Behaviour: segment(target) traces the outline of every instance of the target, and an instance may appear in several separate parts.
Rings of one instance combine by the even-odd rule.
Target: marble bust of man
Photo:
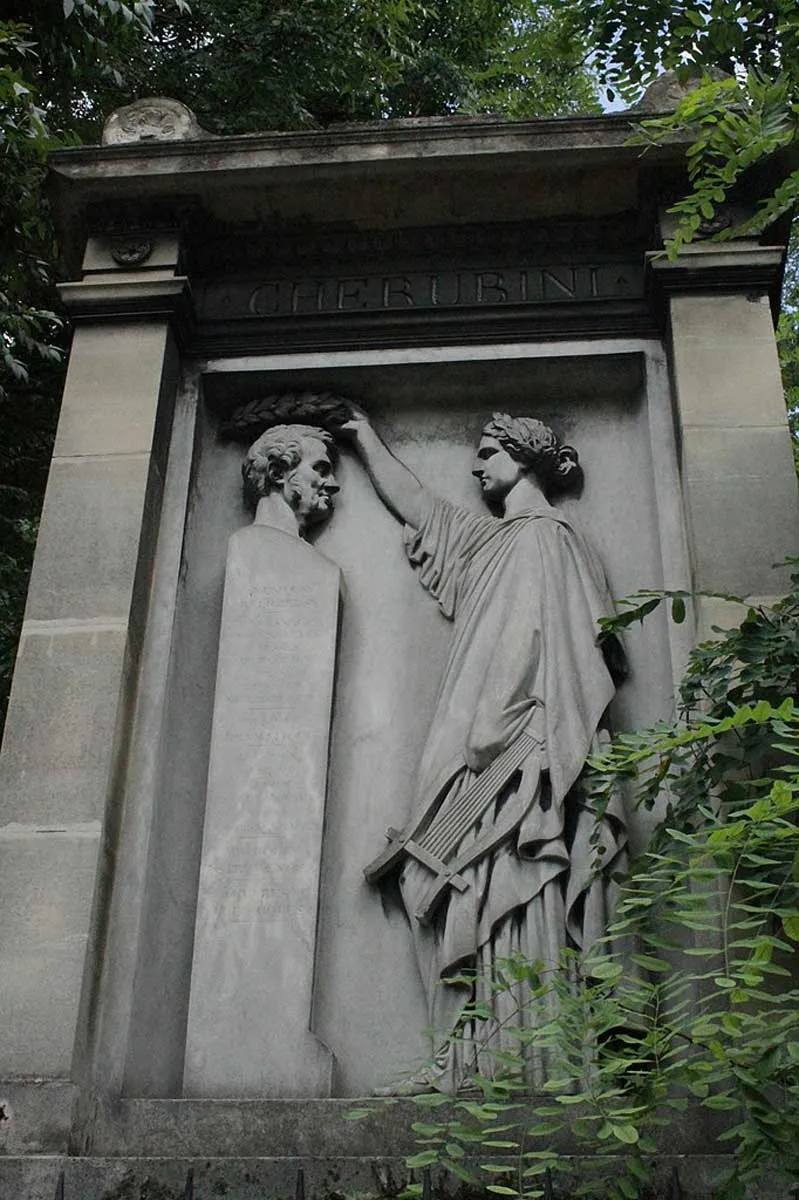
[[[284,424],[271,427],[250,446],[242,466],[245,500],[256,509],[255,524],[266,524],[305,539],[310,530],[326,521],[332,514],[335,495],[340,491],[334,474],[337,455],[335,442],[330,433],[318,427],[298,424]]]

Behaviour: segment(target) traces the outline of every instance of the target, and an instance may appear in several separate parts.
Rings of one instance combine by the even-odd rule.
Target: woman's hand
[[[368,436],[372,429],[369,415],[358,405],[348,401],[351,412],[350,418],[342,423],[336,432],[357,446],[361,444],[364,435]]]

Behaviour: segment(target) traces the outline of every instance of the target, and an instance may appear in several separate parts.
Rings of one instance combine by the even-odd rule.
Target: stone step
[[[80,1157],[35,1155],[0,1157],[0,1200],[394,1200],[413,1178],[401,1159],[340,1158],[335,1160],[312,1158],[212,1157],[200,1158],[162,1157]],[[645,1200],[710,1200],[722,1176],[732,1168],[729,1156],[696,1155],[692,1156],[662,1156],[657,1160],[653,1187],[645,1191]],[[481,1194],[441,1171],[430,1172],[426,1189],[430,1200],[466,1200]],[[585,1159],[573,1157],[562,1160],[566,1172],[552,1177],[552,1200],[571,1200],[577,1181],[585,1179]],[[752,1200],[788,1200],[792,1189],[787,1181],[764,1177]]]
[[[464,1114],[448,1105],[430,1112],[408,1099],[383,1100],[367,1099],[285,1100],[176,1100],[125,1099],[111,1106],[97,1109],[81,1143],[71,1148],[82,1153],[105,1156],[249,1156],[330,1158],[407,1156],[421,1149],[412,1127],[418,1121],[441,1122],[453,1116],[463,1120]],[[675,1114],[669,1128],[660,1132],[659,1149],[666,1154],[693,1155],[707,1153],[724,1124],[723,1115],[697,1109],[688,1118]],[[515,1120],[523,1130],[537,1122],[532,1101],[501,1120]],[[568,1155],[579,1150],[567,1129],[550,1139],[550,1147]],[[370,1108],[372,1114],[364,1120],[347,1120],[347,1113]]]

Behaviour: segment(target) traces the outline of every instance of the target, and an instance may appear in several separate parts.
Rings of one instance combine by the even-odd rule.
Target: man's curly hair
[[[561,442],[553,430],[535,418],[525,417],[512,417],[507,414],[495,413],[483,429],[483,435],[496,439],[510,455],[533,472],[548,496],[579,490],[583,481],[583,473],[576,449]]]
[[[260,436],[250,447],[242,464],[245,500],[252,507],[256,507],[259,499],[274,490],[279,484],[286,472],[294,469],[301,463],[303,452],[302,443],[310,438],[323,442],[334,464],[338,455],[336,443],[332,435],[324,429],[302,424],[274,425]]]

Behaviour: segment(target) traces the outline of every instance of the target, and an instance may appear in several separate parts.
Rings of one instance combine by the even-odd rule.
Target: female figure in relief
[[[613,610],[601,567],[581,534],[549,499],[581,483],[577,453],[537,419],[496,414],[484,428],[472,469],[485,501],[502,515],[476,514],[433,495],[384,445],[364,413],[358,409],[344,426],[381,500],[405,525],[405,549],[421,583],[454,626],[452,642],[418,776],[414,807],[404,832],[389,831],[389,846],[364,872],[372,882],[395,868],[411,927],[435,1040],[435,1066],[396,1090],[456,1089],[472,1068],[491,1073],[491,1054],[480,1057],[480,1043],[502,1044],[501,1021],[524,995],[495,994],[489,983],[496,961],[516,954],[554,968],[565,945],[584,950],[605,933],[615,902],[614,876],[624,865],[626,834],[621,804],[608,807],[598,832],[602,869],[596,870],[595,820],[580,794],[580,773],[602,734],[606,710],[624,673],[619,653],[612,662],[598,642],[599,619]],[[471,1044],[463,1037],[461,1015],[475,988],[483,988],[494,1019],[470,1030]],[[548,1066],[540,1054],[530,1062],[530,1084],[541,1084]]]

